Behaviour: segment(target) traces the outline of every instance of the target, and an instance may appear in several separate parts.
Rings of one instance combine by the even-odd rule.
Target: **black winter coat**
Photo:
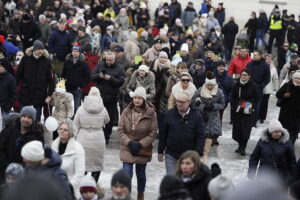
[[[71,43],[73,42],[69,33],[65,31],[62,32],[58,30],[56,30],[52,32],[49,38],[48,44],[49,50],[49,51],[56,56],[54,57],[61,61],[63,61],[65,60],[67,55],[70,53],[71,49]]]
[[[0,74],[0,102],[1,110],[8,112],[10,111],[13,105],[16,101],[17,97],[17,90],[15,78],[9,73],[7,72]]]
[[[211,179],[211,175],[209,170],[207,166],[203,164],[200,165],[199,173],[194,176],[191,181],[185,182],[184,181],[184,186],[188,191],[193,200],[210,200],[210,198],[208,190],[208,185]]]
[[[190,67],[189,72],[189,74],[192,76],[193,80],[193,82],[196,88],[198,89],[205,83],[206,75],[206,71],[204,66],[203,68],[199,70],[195,70],[195,64],[194,64]]]
[[[100,93],[104,103],[116,103],[118,100],[119,89],[123,84],[125,80],[125,73],[123,68],[117,63],[115,63],[111,66],[107,66],[107,64],[103,62],[100,62],[92,73],[92,81],[96,82],[98,89],[99,87]],[[103,73],[111,76],[109,80],[103,79],[100,78],[100,73]]]
[[[37,59],[32,55],[25,55],[22,59],[16,73],[16,82],[18,87],[20,83],[19,102],[24,106],[31,105],[40,107],[45,104],[45,100],[47,96],[51,97],[55,87],[55,81],[53,72],[52,65],[49,59],[44,55]]]
[[[254,178],[256,170],[257,170],[257,176],[264,175],[265,170],[270,170],[275,172],[279,174],[281,178],[286,179],[291,175],[296,164],[296,160],[294,150],[292,143],[289,139],[289,133],[284,129],[282,137],[278,140],[273,140],[267,128],[262,133],[262,135],[250,157],[249,163],[248,178]],[[259,161],[260,163],[258,170],[257,168]]]
[[[258,18],[258,20],[257,29],[261,29],[265,31],[267,31],[269,27],[269,23],[268,19],[266,15],[266,13],[261,13]]]
[[[254,61],[254,60],[248,63],[246,67],[247,68],[251,70],[251,78],[253,81],[257,86],[260,92],[261,92],[270,81],[270,67],[265,63],[266,62],[262,59],[258,61]]]
[[[28,23],[21,23],[20,30],[20,36],[23,44],[23,48],[26,49],[32,46],[34,41],[39,38],[40,38],[42,34],[40,29],[36,23],[32,20]],[[31,41],[28,40],[31,39]]]
[[[73,59],[71,54],[69,54],[66,59],[61,76],[66,79],[66,89],[69,90],[75,90],[79,87],[81,88],[85,86],[90,80],[90,73],[89,68],[87,63],[84,59],[84,57],[85,56],[81,55],[80,56],[76,63],[74,65]]]
[[[180,3],[176,1],[177,2],[173,2],[170,4],[170,8],[172,8],[174,12],[174,20],[177,18],[181,19],[182,9],[181,10],[181,5]]]
[[[224,36],[224,45],[227,47],[233,47],[235,41],[236,35],[238,32],[239,27],[238,26],[234,21],[229,21],[227,24],[226,23],[222,29],[222,33]]]
[[[227,75],[227,71],[224,71],[223,74],[218,73],[216,69],[214,73],[219,87],[222,91],[224,95],[225,99],[225,109],[230,100],[232,90],[234,83],[233,77],[228,74]]]
[[[183,117],[179,114],[177,107],[171,109],[166,113],[164,121],[162,126],[159,132],[159,138],[158,153],[161,154],[165,153],[170,155],[178,160],[182,153],[188,150],[196,150],[201,156],[203,153],[205,137],[205,124],[201,115],[196,108],[190,107],[189,113]]]

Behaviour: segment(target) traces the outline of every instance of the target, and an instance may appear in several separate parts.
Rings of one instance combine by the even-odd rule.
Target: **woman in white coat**
[[[92,87],[89,93],[85,98],[83,104],[78,109],[74,119],[74,122],[78,129],[78,133],[75,139],[82,145],[85,150],[86,172],[92,172],[92,175],[97,183],[100,175],[100,174],[103,169],[105,153],[106,149],[105,139],[104,135],[103,130],[104,125],[110,121],[108,113],[104,106],[99,90],[95,87]]]
[[[85,154],[84,150],[82,146],[79,142],[75,141],[74,135],[77,131],[76,127],[70,119],[64,119],[60,124],[58,130],[58,136],[52,144],[52,149],[59,153],[62,159],[62,163],[61,168],[65,170],[72,185],[74,189],[76,197],[78,198],[80,197],[79,186],[80,181],[84,175],[85,171]]]

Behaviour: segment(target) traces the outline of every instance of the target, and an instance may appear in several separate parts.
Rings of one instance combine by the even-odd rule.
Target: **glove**
[[[137,154],[140,150],[142,148],[141,144],[136,142],[130,141],[127,146],[129,147],[130,151],[133,156],[137,155]]]
[[[134,91],[130,91],[129,94],[130,97],[132,97],[134,93],[132,92]]]
[[[200,98],[197,98],[195,101],[194,105],[197,107],[199,107],[201,103]]]
[[[214,107],[214,105],[212,104],[208,104],[210,105],[206,105],[204,108],[205,110],[210,112],[213,111]]]

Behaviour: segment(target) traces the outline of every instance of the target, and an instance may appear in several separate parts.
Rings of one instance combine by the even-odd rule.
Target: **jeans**
[[[106,124],[103,130],[105,135],[106,144],[110,143],[109,142],[110,136],[111,135],[113,126],[116,119],[116,116],[118,116],[117,102],[115,103],[110,103],[104,102],[104,105],[107,111],[110,118],[110,122]]]
[[[146,184],[146,164],[135,164],[136,168],[137,184],[137,189],[138,193],[144,193]],[[133,174],[133,164],[135,163],[131,163],[123,162],[123,168],[130,176],[132,180]]]
[[[233,45],[229,46],[225,46],[225,60],[226,62],[230,62],[232,54],[233,49]]]
[[[81,104],[81,98],[82,92],[81,94],[81,89],[78,89],[74,90],[67,90],[67,92],[71,93],[73,95],[74,101],[74,115]]]
[[[165,157],[165,163],[166,171],[167,175],[175,175],[176,169],[176,165],[178,160],[171,156],[172,155],[166,154]]]
[[[259,40],[261,40],[264,46],[267,47],[267,42],[265,40],[265,30],[263,29],[258,29],[256,32],[256,40],[255,47],[257,48],[259,44]]]

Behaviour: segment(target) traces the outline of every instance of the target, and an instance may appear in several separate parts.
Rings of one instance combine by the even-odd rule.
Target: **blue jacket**
[[[6,50],[6,54],[7,56],[14,55],[19,51],[20,51],[20,48],[17,47],[12,43],[5,40],[4,42],[4,46]]]
[[[247,64],[247,68],[251,70],[251,77],[253,81],[257,86],[259,90],[260,93],[270,81],[270,67],[265,63],[266,62],[262,59],[258,61],[254,61],[254,60]]]
[[[71,51],[71,46],[72,40],[71,42],[70,34],[67,32],[66,31],[62,32],[58,30],[54,30],[50,36],[48,43],[49,51],[56,56],[54,57],[61,61],[64,61],[66,57]]]
[[[165,153],[170,155],[178,160],[182,153],[188,150],[196,150],[201,156],[203,153],[204,146],[205,140],[205,124],[203,120],[202,116],[199,111],[195,108],[191,107],[189,113],[183,117],[179,114],[177,107],[171,109],[166,113],[164,122],[159,132],[159,138],[158,153],[161,154]]]
[[[16,101],[17,97],[17,91],[16,82],[14,78],[10,73],[6,72],[2,74],[0,74],[0,106],[2,111],[9,112]]]
[[[204,3],[202,3],[201,8],[199,11],[199,15],[206,13],[208,13],[209,12],[208,7],[208,5]]]
[[[214,73],[219,87],[222,91],[224,95],[225,99],[225,107],[226,107],[230,100],[232,90],[234,83],[233,77],[226,73],[228,72],[226,71],[225,70],[223,74],[218,73],[216,69]]]
[[[100,45],[101,45],[101,49],[102,51],[108,49],[110,49],[110,44],[113,42],[117,42],[117,38],[113,35],[110,35],[106,33],[106,35],[105,33],[103,37],[102,37]]]

